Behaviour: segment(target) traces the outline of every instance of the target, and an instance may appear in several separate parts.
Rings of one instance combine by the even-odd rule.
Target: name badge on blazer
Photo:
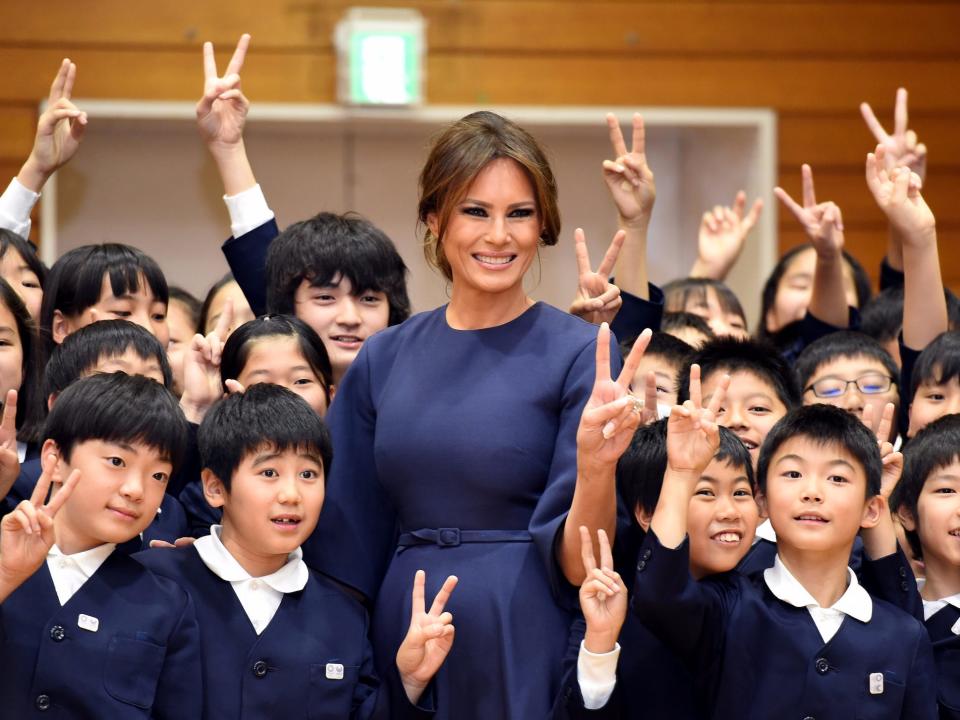
[[[325,670],[327,679],[336,680],[342,680],[344,677],[344,665],[337,663],[327,663]]]
[[[883,673],[873,673],[869,675],[869,691],[871,695],[879,695],[884,693],[884,678]]]
[[[98,618],[84,614],[80,614],[78,617],[78,624],[79,628],[92,632],[97,632],[99,628],[99,622]]]

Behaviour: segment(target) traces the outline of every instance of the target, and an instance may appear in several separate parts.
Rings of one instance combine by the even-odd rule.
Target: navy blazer
[[[960,720],[960,636],[953,633],[952,626],[960,620],[960,610],[948,604],[924,622],[933,644],[934,656],[937,668],[937,696],[941,720]]]
[[[243,292],[255,316],[266,314],[266,259],[269,246],[279,233],[278,225],[273,218],[262,225],[236,238],[228,238],[221,248],[236,281]]]
[[[0,606],[0,668],[0,711],[5,719],[38,716],[58,718],[109,718],[113,720],[152,718],[179,720],[200,717],[203,695],[200,660],[200,635],[193,604],[188,594],[168,580],[154,576],[137,561],[115,551],[64,605],[60,605],[46,562]],[[81,621],[83,615],[97,620]]]
[[[693,669],[697,694],[704,707],[712,708],[712,719],[815,718],[826,720],[901,718],[905,720],[933,720],[937,715],[933,652],[927,633],[919,621],[881,599],[873,599],[873,616],[868,624],[846,616],[835,636],[825,645],[807,609],[797,608],[779,600],[768,590],[761,574],[747,578],[735,572],[696,581],[689,574],[689,548],[686,540],[676,549],[663,548],[652,531],[646,536],[637,569],[631,610]],[[883,693],[870,694],[870,676],[882,672]]]
[[[387,718],[430,718],[433,713],[411,706],[403,692],[397,671],[385,675],[386,684],[381,686],[375,672],[368,635],[368,617],[362,606],[327,578],[312,570],[304,590],[285,594],[275,616],[261,634],[257,635],[232,587],[207,568],[194,547],[172,549],[152,549],[135,556],[157,574],[178,582],[194,599],[201,628],[203,671],[206,693],[203,718],[224,720],[307,717],[311,720]],[[329,669],[342,665],[342,677]]]

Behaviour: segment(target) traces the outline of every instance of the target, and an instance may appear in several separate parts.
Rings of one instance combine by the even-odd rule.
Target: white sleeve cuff
[[[0,227],[7,229],[25,238],[29,236],[31,225],[30,213],[41,195],[25,187],[14,177],[0,198]]]
[[[251,188],[232,196],[225,195],[223,198],[226,204],[230,216],[232,236],[236,238],[249,232],[274,218],[274,213],[268,206],[260,185],[256,184]]]
[[[604,707],[612,694],[616,684],[616,669],[621,648],[618,642],[612,651],[602,654],[595,654],[587,650],[582,640],[577,663],[577,678],[585,708],[589,710],[595,710]]]

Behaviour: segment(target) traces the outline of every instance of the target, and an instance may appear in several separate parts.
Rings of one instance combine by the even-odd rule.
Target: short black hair
[[[960,377],[960,331],[949,331],[940,334],[922,351],[913,368],[908,399],[902,399],[905,406],[913,402],[917,391],[922,384],[943,384]]]
[[[332,384],[332,369],[326,349],[321,339],[312,328],[303,321],[291,315],[281,315],[267,314],[242,324],[228,338],[222,350],[220,370],[222,386],[226,389],[226,381],[230,379],[237,380],[245,367],[251,351],[257,341],[272,337],[296,338],[301,353],[323,386],[329,404],[331,400],[330,391]]]
[[[112,293],[117,296],[136,291],[140,286],[142,277],[157,301],[167,304],[169,297],[165,276],[156,261],[137,248],[128,245],[113,243],[80,246],[67,252],[56,261],[46,278],[40,315],[40,329],[45,341],[47,355],[52,351],[54,343],[51,330],[55,311],[59,310],[64,316],[75,317],[100,300],[104,278],[108,276]]]
[[[295,315],[294,294],[304,278],[314,287],[333,285],[343,277],[350,281],[353,296],[369,290],[385,293],[389,306],[388,325],[399,324],[409,317],[411,308],[406,285],[407,268],[390,238],[370,221],[354,213],[339,214],[322,212],[313,217],[290,225],[270,244],[266,261],[267,291],[267,311],[273,313]]]
[[[882,470],[882,463],[876,438],[859,419],[841,408],[824,404],[814,404],[795,409],[775,424],[764,440],[759,453],[757,476],[760,491],[765,493],[767,485],[767,474],[772,457],[785,442],[796,437],[804,437],[819,446],[837,444],[851,454],[863,468],[866,478],[866,499],[879,495]]]
[[[64,390],[51,410],[45,424],[44,437],[56,443],[68,463],[75,445],[95,440],[113,443],[141,443],[158,451],[162,457],[169,459],[173,467],[171,475],[181,466],[188,440],[188,424],[180,408],[178,400],[166,387],[147,377],[118,372],[93,375],[79,379]]]
[[[660,327],[661,332],[668,333],[673,330],[681,330],[687,328],[691,328],[705,335],[708,340],[714,338],[715,334],[705,319],[692,313],[684,312],[665,312],[662,317]]]
[[[79,329],[65,338],[63,343],[54,348],[47,363],[44,375],[43,396],[44,401],[52,395],[59,395],[70,385],[82,377],[97,365],[101,359],[119,357],[130,349],[143,360],[157,360],[167,389],[172,388],[172,375],[166,353],[159,341],[143,327],[125,320],[102,320]]]
[[[894,360],[878,341],[860,332],[844,330],[831,333],[814,341],[801,352],[796,361],[795,367],[800,388],[803,392],[811,379],[824,364],[840,358],[851,358],[864,357],[872,359],[882,364],[887,373],[899,388],[900,373]]]
[[[904,465],[901,477],[890,499],[891,511],[896,512],[902,508],[907,509],[915,521],[919,523],[918,512],[918,501],[925,484],[934,472],[944,468],[960,460],[960,415],[953,414],[944,416],[927,425],[906,444],[903,451]],[[907,540],[916,558],[923,558],[922,547],[918,533],[904,528]]]
[[[674,336],[662,331],[654,331],[648,345],[644,352],[644,357],[660,357],[678,368],[682,366],[688,355],[694,352],[694,348],[687,343]],[[636,339],[620,343],[621,356],[625,359],[629,354]]]
[[[39,344],[34,324],[20,296],[4,279],[0,278],[0,301],[10,312],[13,316],[22,351],[21,366],[21,382],[18,392],[16,421],[17,439],[24,442],[34,442],[38,440],[44,411],[39,391],[40,380],[39,365]],[[0,406],[5,402],[5,398],[0,396]]]
[[[45,288],[45,282],[48,271],[47,267],[38,256],[36,247],[33,243],[8,229],[0,228],[0,258],[5,257],[8,251],[13,247],[29,269],[37,276],[41,289]]]
[[[211,305],[218,292],[230,283],[235,282],[235,278],[231,272],[228,272],[214,283],[208,291],[202,303],[197,320],[197,328],[196,332],[206,336],[207,333],[206,328]]]
[[[199,324],[201,313],[202,305],[201,301],[188,291],[178,286],[168,286],[169,299],[168,304],[174,301],[178,302],[186,308],[190,321],[195,333],[198,332],[205,334]]]
[[[259,382],[240,393],[234,393],[217,402],[207,413],[199,429],[197,438],[203,468],[213,472],[229,492],[233,475],[245,457],[261,448],[269,447],[278,452],[293,450],[314,455],[321,461],[325,477],[329,475],[332,459],[332,445],[329,433],[324,422],[301,397],[281,386]]]
[[[861,331],[881,342],[896,341],[902,329],[903,317],[904,289],[901,284],[885,288],[860,309]],[[949,329],[954,330],[960,329],[960,299],[949,289],[945,287],[944,292],[947,306]]]
[[[756,334],[759,339],[770,339],[777,334],[768,330],[766,326],[766,318],[770,310],[774,307],[779,283],[793,259],[800,253],[813,247],[812,243],[807,242],[792,248],[783,254],[764,284],[761,296],[761,307],[760,318]],[[851,268],[857,299],[857,308],[863,308],[870,299],[872,294],[871,281],[863,267],[855,257],[843,249],[842,253],[846,264]]]
[[[631,516],[638,506],[650,515],[654,512],[659,499],[667,463],[667,451],[666,447],[668,417],[640,428],[635,432],[630,445],[618,462],[616,474],[618,489]],[[720,427],[720,444],[714,459],[744,471],[752,488],[756,485],[750,453],[737,436],[726,428]]]
[[[662,287],[665,301],[664,306],[665,312],[686,312],[687,303],[692,299],[697,302],[706,305],[708,298],[708,290],[713,289],[717,295],[718,303],[724,312],[738,314],[743,320],[746,327],[746,318],[740,302],[735,293],[723,282],[715,279],[694,277],[687,277],[670,281]]]
[[[755,340],[721,337],[708,342],[688,358],[678,377],[678,405],[689,399],[689,373],[691,364],[698,364],[701,369],[701,377],[704,382],[714,373],[719,371],[729,373],[747,371],[760,377],[772,387],[781,403],[789,410],[801,405],[801,394],[795,374],[776,349],[767,343]]]

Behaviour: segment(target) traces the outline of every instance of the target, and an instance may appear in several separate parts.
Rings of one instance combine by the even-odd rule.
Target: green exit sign
[[[336,43],[338,50],[338,95],[341,102],[357,105],[378,105],[399,106],[416,105],[423,102],[424,21],[417,11],[373,8],[352,8],[338,25],[336,31]]]

